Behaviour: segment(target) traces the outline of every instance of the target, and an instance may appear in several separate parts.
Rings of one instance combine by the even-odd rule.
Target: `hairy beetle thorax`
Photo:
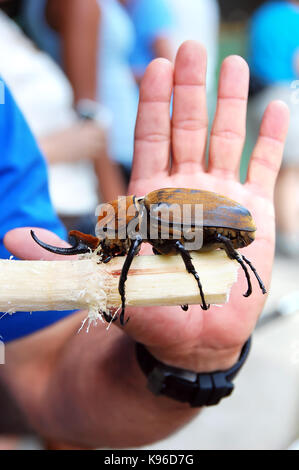
[[[112,257],[119,255],[124,255],[128,253],[131,243],[131,241],[139,230],[140,216],[140,211],[141,207],[140,202],[142,198],[137,199],[135,196],[123,196],[125,197],[120,197],[116,200],[99,206],[98,220],[96,228],[96,234],[99,240],[103,256]]]

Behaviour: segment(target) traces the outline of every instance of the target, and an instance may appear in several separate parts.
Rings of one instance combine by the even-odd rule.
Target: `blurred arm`
[[[173,62],[174,60],[173,48],[170,39],[165,36],[160,35],[156,37],[153,43],[153,47],[154,53],[156,58],[165,58]]]
[[[98,40],[100,20],[100,10],[96,0],[90,0],[86,1],[78,0],[65,0],[62,2],[58,0],[48,0],[47,16],[51,26],[58,30],[61,36],[62,42],[62,53],[65,71],[73,87],[75,98],[75,102],[85,98],[95,100],[97,95],[97,68]]]

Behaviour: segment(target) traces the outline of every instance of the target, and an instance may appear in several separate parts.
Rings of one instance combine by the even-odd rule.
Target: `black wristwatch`
[[[251,337],[243,347],[238,361],[233,367],[225,371],[218,371],[211,373],[198,373],[191,371],[177,368],[163,364],[151,355],[149,351],[140,343],[136,343],[136,354],[139,365],[146,376],[148,380],[148,387],[150,391],[156,395],[163,395],[181,402],[189,403],[193,407],[211,406],[219,403],[221,399],[230,395],[234,388],[233,380],[243,365],[248,355],[251,344]]]

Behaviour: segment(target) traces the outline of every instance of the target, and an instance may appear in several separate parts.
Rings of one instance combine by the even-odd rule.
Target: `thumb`
[[[34,260],[52,260],[75,259],[77,258],[73,256],[62,256],[49,252],[38,245],[31,236],[30,230],[33,230],[39,238],[46,243],[59,247],[69,247],[68,243],[61,239],[55,234],[45,229],[37,228],[27,228],[19,228],[9,231],[4,238],[4,244],[7,250],[19,259]]]

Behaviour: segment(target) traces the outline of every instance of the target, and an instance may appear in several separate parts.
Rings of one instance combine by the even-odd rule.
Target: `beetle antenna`
[[[77,239],[75,243],[72,247],[68,248],[55,247],[47,244],[42,241],[38,239],[34,232],[34,231],[31,230],[30,232],[33,239],[37,244],[46,250],[53,253],[61,255],[76,255],[80,254],[87,253],[91,250],[90,249],[87,244]]]
[[[268,293],[261,279],[256,270],[250,261],[243,255],[242,256],[243,260],[246,262],[254,274],[256,278],[263,293],[264,294]]]

